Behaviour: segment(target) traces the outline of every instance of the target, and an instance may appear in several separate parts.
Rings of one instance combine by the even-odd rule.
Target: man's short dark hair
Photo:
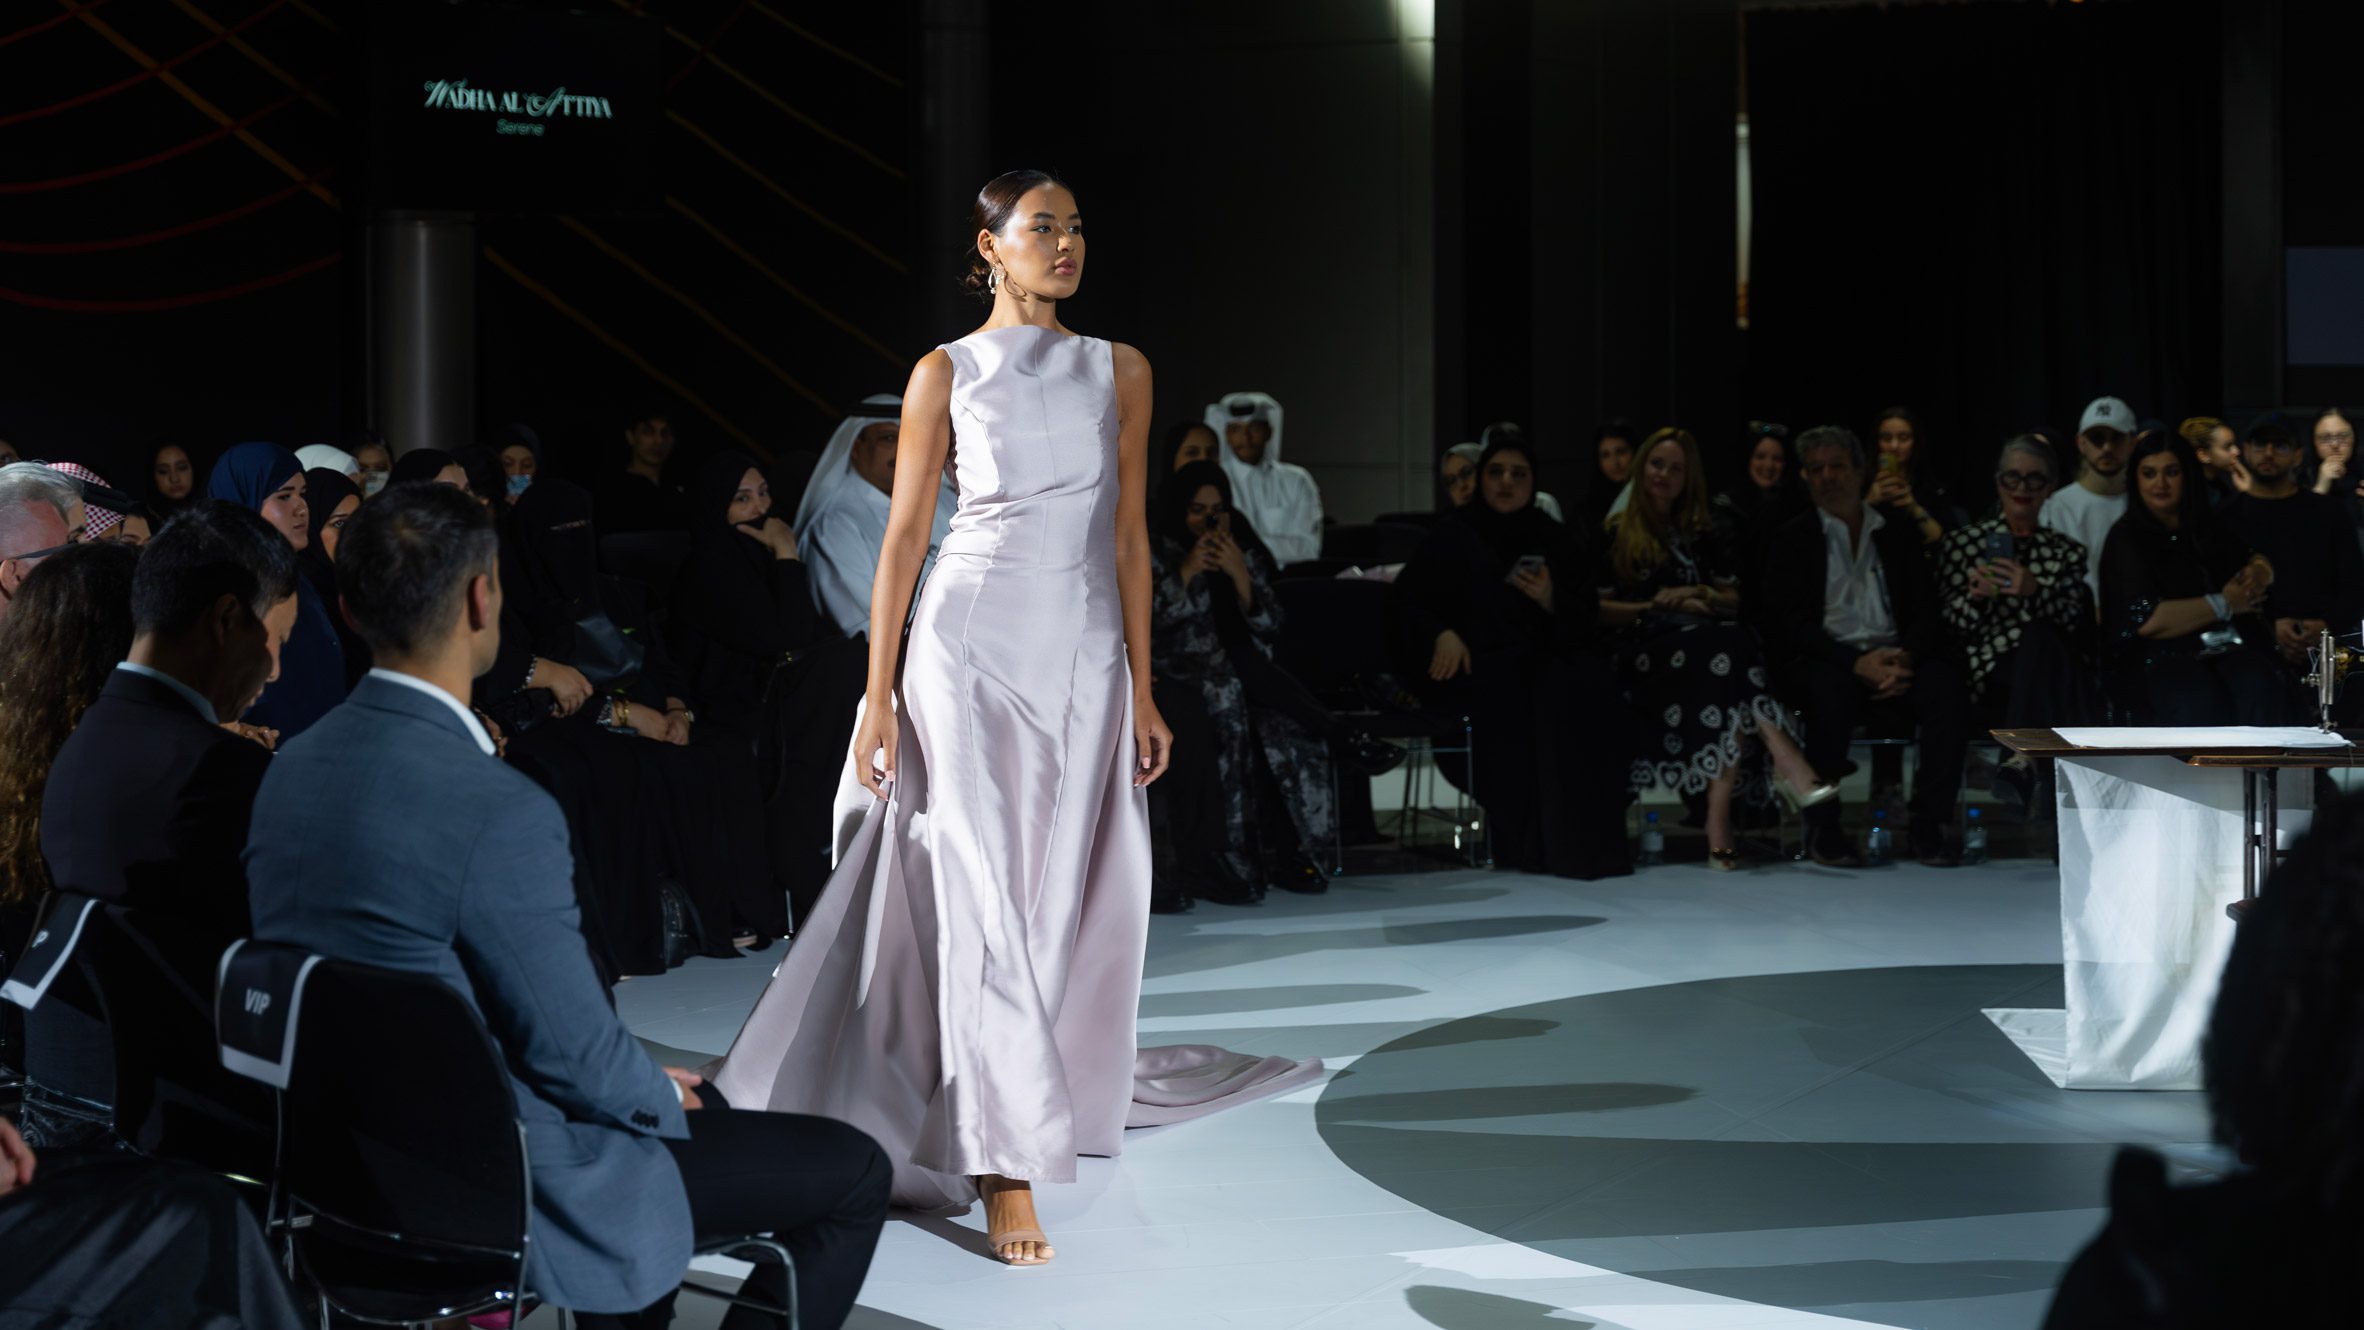
[[[227,501],[203,500],[190,505],[167,522],[143,549],[131,590],[134,634],[177,633],[194,626],[224,594],[235,596],[258,618],[297,592],[298,569],[295,552],[284,535],[256,513]]]
[[[1853,467],[1860,473],[1867,465],[1866,454],[1859,437],[1844,426],[1826,425],[1811,428],[1798,435],[1794,445],[1794,450],[1799,466],[1804,467],[1809,452],[1836,447],[1844,449]]]
[[[2251,425],[2244,440],[2248,444],[2269,447],[2280,446],[2286,450],[2293,448],[2295,436],[2287,424],[2278,418],[2268,418]]]
[[[472,577],[495,575],[498,544],[491,511],[461,488],[416,480],[392,486],[360,508],[340,537],[335,565],[340,594],[359,634],[379,656],[405,657],[433,644],[456,616]]]

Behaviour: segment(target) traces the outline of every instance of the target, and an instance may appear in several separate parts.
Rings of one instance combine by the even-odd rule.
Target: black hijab
[[[451,454],[452,460],[458,463],[466,474],[468,491],[481,500],[496,507],[496,512],[506,510],[506,477],[497,450],[485,445],[468,445]]]
[[[1540,472],[1523,437],[1498,437],[1489,442],[1478,462],[1478,492],[1449,518],[1467,524],[1490,553],[1506,567],[1527,554],[1551,556],[1567,539],[1567,528],[1537,509],[1533,497],[1540,484]],[[1515,453],[1527,460],[1534,481],[1527,504],[1509,513],[1498,512],[1485,500],[1483,475],[1493,459],[1504,453]]]
[[[716,558],[746,565],[767,574],[774,557],[769,549],[751,536],[751,526],[735,526],[727,520],[727,511],[744,477],[751,470],[762,476],[764,471],[747,455],[727,450],[704,459],[693,474],[687,490],[693,553],[705,560]],[[781,515],[775,495],[775,506],[766,516]]]
[[[388,485],[419,481],[432,482],[445,467],[458,464],[458,460],[450,453],[430,448],[417,448],[404,454],[394,462],[389,475]]]
[[[312,468],[305,471],[309,537],[307,547],[299,554],[299,562],[325,594],[333,591],[335,583],[332,561],[323,548],[322,534],[336,507],[347,497],[359,497],[360,490],[343,472],[326,468]]]
[[[516,504],[503,571],[504,592],[511,598],[528,629],[537,655],[565,660],[574,648],[576,622],[603,612],[599,581],[596,534],[590,493],[575,484],[556,478],[536,481]]]

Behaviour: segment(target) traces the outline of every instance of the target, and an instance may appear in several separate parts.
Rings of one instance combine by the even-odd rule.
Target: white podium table
[[[2172,746],[2149,747],[2135,734],[2109,746],[2074,743],[2053,730],[2003,730],[1994,737],[2017,752],[2055,760],[2060,852],[2065,1009],[1991,1009],[1986,1013],[2058,1086],[2077,1089],[2200,1090],[2200,1046],[2240,909],[2264,883],[2279,847],[2304,830],[2313,806],[2312,780],[2280,781],[2281,770],[2364,764],[2355,746],[2241,746],[2238,733],[2211,747],[2207,736],[2176,734]]]

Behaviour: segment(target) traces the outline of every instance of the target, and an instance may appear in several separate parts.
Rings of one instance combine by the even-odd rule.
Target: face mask
[[[534,478],[529,475],[514,475],[506,478],[506,491],[509,498],[515,499],[523,495],[532,484]]]
[[[391,472],[371,470],[363,472],[360,477],[361,490],[364,498],[374,497],[387,485]]]

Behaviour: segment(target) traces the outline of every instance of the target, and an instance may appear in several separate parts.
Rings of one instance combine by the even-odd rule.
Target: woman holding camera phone
[[[2086,690],[2080,686],[2075,643],[2093,623],[2092,597],[2084,581],[2086,550],[2076,539],[2039,524],[2039,515],[2058,478],[2053,452],[2033,435],[2018,435],[2003,444],[1994,478],[1999,515],[1954,530],[1939,547],[1936,569],[1944,619],[1964,644],[1972,701],[2003,726],[2040,728],[2076,723],[2086,706]],[[2014,754],[1997,773],[1998,785],[2026,801],[2033,795],[2034,773],[2024,757]]]
[[[2287,684],[2269,654],[2271,632],[2255,615],[2274,576],[2271,563],[2213,517],[2198,456],[2183,438],[2162,433],[2136,444],[2129,466],[2138,502],[2109,531],[2101,562],[2104,678],[2112,696],[2132,711],[2137,723],[2167,725],[2266,725],[2281,722],[2290,710]]]

